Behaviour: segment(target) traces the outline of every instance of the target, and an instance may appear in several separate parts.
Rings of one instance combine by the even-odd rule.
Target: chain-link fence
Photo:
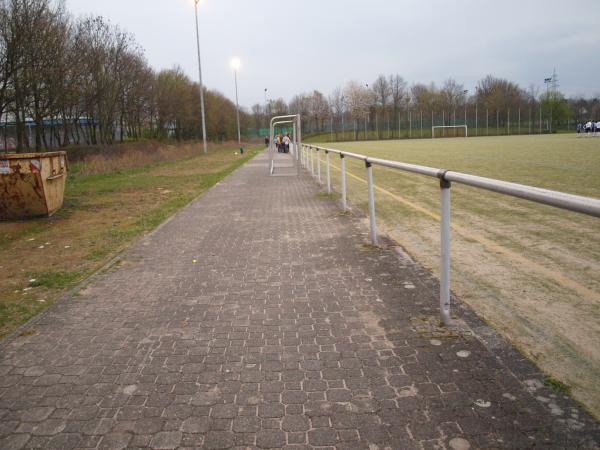
[[[559,121],[551,117],[551,112],[545,111],[537,105],[532,107],[511,109],[491,109],[477,105],[468,105],[451,110],[430,110],[408,109],[397,113],[372,111],[368,116],[358,119],[351,118],[346,115],[328,119],[318,126],[313,123],[307,127],[306,136],[317,135],[324,141],[335,141],[354,140],[431,138],[433,127],[467,125],[469,137],[486,136],[526,135],[575,132],[577,123],[571,120]],[[446,129],[435,133],[435,137],[463,137],[465,133],[457,129]]]

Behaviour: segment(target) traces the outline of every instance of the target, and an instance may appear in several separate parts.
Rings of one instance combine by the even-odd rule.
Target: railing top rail
[[[600,218],[600,199],[582,196],[510,182],[458,172],[442,169],[370,157],[365,155],[312,145],[303,145],[306,147],[324,150],[364,161],[368,163],[441,179],[487,190],[555,207],[589,215]]]

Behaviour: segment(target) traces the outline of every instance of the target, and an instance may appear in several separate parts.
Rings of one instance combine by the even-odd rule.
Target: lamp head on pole
[[[233,70],[237,71],[239,70],[241,66],[241,62],[239,58],[234,58],[230,61],[230,65]]]

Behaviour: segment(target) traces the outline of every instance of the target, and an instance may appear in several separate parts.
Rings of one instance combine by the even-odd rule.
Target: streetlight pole
[[[464,90],[463,93],[465,97],[464,104],[464,124],[467,125],[467,96],[469,91],[468,90]]]
[[[344,122],[345,104],[345,98],[342,94],[341,99],[341,114],[342,134],[342,141],[346,140],[345,139],[345,126]]]
[[[236,58],[231,61],[231,65],[234,71],[235,88],[236,94],[236,111],[237,127],[238,141],[238,145],[241,150],[241,134],[240,127],[239,104],[238,93],[237,76],[237,72],[240,67],[240,60]]]
[[[269,110],[268,105],[267,94],[268,88],[264,88],[264,94],[265,108],[264,113],[265,111],[265,122],[268,126],[269,118]]]
[[[203,142],[203,150],[206,155],[208,151],[206,129],[205,110],[204,97],[202,77],[200,45],[199,36],[198,13],[198,7],[200,0],[195,0],[195,6],[194,8],[195,12],[195,25],[196,29],[197,51],[198,60],[199,80],[201,111],[202,132]]]

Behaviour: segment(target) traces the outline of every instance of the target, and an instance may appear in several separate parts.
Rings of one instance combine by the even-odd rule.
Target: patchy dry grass
[[[198,155],[198,149],[197,145],[193,143],[173,144],[163,144],[161,145],[151,140],[145,147],[137,143],[134,145],[123,144],[117,151],[103,152],[101,148],[97,152],[91,153],[74,164],[73,170],[82,175],[86,175],[118,172],[134,168],[137,168],[166,161],[172,161],[184,158],[192,158]],[[236,148],[237,144],[233,142],[227,142],[222,144],[210,144],[209,149],[210,153],[214,152],[227,151]],[[228,164],[224,161],[224,165]]]
[[[242,157],[234,147],[214,146],[206,156],[201,153],[201,145],[186,144],[180,147],[168,146],[158,151],[146,152],[138,148],[118,153],[112,158],[89,155],[83,162],[72,164],[66,190],[64,207],[51,218],[46,218],[0,223],[0,337],[10,334],[16,327],[41,311],[71,288],[102,266],[131,243],[136,237],[153,229],[171,215],[219,181],[257,153],[259,147],[251,148]]]

